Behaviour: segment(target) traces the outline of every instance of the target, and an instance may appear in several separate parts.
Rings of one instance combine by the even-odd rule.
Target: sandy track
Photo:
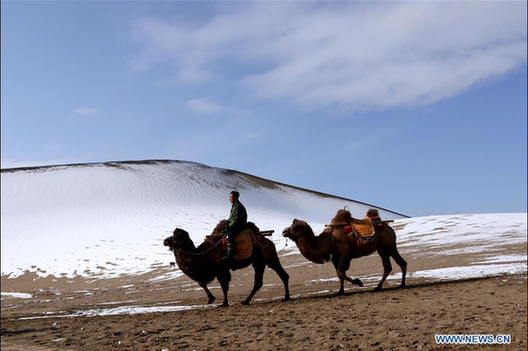
[[[454,277],[447,281],[421,277],[413,272],[446,267],[465,267],[476,258],[465,253],[446,257],[424,257],[420,255],[403,255],[409,261],[408,289],[397,289],[402,275],[396,264],[381,294],[372,291],[381,277],[382,267],[379,257],[375,255],[353,261],[349,276],[362,278],[366,286],[360,288],[346,284],[346,296],[334,297],[338,284],[332,264],[314,265],[298,254],[282,256],[281,260],[290,277],[292,301],[281,303],[284,291],[278,276],[267,268],[263,286],[249,306],[240,305],[250,291],[253,283],[253,270],[249,268],[234,272],[229,294],[231,307],[217,308],[223,297],[217,281],[209,285],[218,300],[212,305],[206,305],[206,293],[194,282],[168,267],[140,276],[131,276],[89,283],[75,278],[71,283],[36,293],[31,299],[2,298],[1,336],[2,350],[48,351],[53,350],[283,350],[476,350],[498,349],[502,346],[476,345],[442,346],[435,343],[435,334],[508,334],[513,339],[507,350],[527,350],[527,274],[505,275],[482,279],[462,279]],[[49,283],[52,279],[37,281],[25,276],[11,281],[2,276],[2,291],[29,291],[31,287]],[[526,255],[526,245],[508,246],[509,254]],[[150,311],[185,308],[193,309],[168,312],[144,313]],[[119,311],[124,314],[86,316]],[[137,314],[139,307],[144,312]]]
[[[526,330],[527,326],[527,277],[504,276],[486,279],[439,283],[414,283],[406,289],[389,288],[379,294],[368,290],[348,292],[345,296],[337,297],[327,292],[316,294],[312,286],[307,285],[296,299],[285,303],[267,299],[276,294],[264,293],[264,301],[256,301],[250,306],[235,304],[228,308],[211,307],[177,312],[110,316],[19,320],[19,313],[2,314],[2,349],[41,351],[49,349],[92,350],[318,350],[417,350],[440,349],[435,343],[434,334],[511,334],[513,340],[508,350],[525,350],[527,346]],[[333,290],[336,282],[325,282],[317,287]],[[454,347],[463,350],[476,349],[474,345]],[[243,295],[234,294],[233,300],[241,301]],[[480,350],[499,346],[478,346]],[[444,346],[449,350],[454,346]],[[185,302],[195,303],[192,299]]]

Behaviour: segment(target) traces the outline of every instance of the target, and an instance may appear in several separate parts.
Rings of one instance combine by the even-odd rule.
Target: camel
[[[383,223],[382,229],[377,229],[378,240],[368,245],[358,245],[357,240],[352,240],[350,234],[345,233],[342,225],[332,226],[324,230],[320,235],[316,236],[310,226],[305,221],[294,219],[292,225],[284,229],[283,236],[289,238],[295,242],[303,256],[314,263],[323,264],[331,259],[340,282],[340,289],[336,295],[344,295],[344,282],[345,280],[359,286],[363,286],[361,280],[351,278],[346,275],[346,271],[350,268],[351,259],[367,256],[377,250],[382,260],[384,271],[382,279],[374,290],[380,292],[387,277],[392,270],[390,259],[391,256],[400,267],[402,271],[402,279],[400,287],[405,287],[406,268],[407,264],[397,251],[396,242],[396,235],[394,231],[387,223]],[[347,216],[351,217],[349,212],[341,209],[333,221]]]
[[[360,279],[353,279],[347,276],[346,272],[350,266],[349,249],[346,245],[340,245],[333,235],[331,230],[327,229],[316,237],[311,227],[305,221],[294,219],[292,225],[283,231],[283,236],[288,238],[295,242],[301,253],[304,257],[313,262],[319,264],[323,264],[331,260],[334,266],[341,285],[340,289],[336,295],[340,295],[344,294],[344,279],[361,287],[363,285]]]
[[[283,282],[285,291],[285,296],[282,301],[290,301],[289,288],[289,276],[283,268],[279,260],[275,246],[272,241],[262,236],[258,242],[253,243],[252,253],[249,258],[226,263],[223,259],[226,253],[224,246],[219,242],[224,235],[220,234],[227,228],[227,220],[221,220],[211,235],[206,237],[203,243],[196,248],[189,235],[185,230],[178,228],[174,230],[173,235],[164,240],[164,245],[174,252],[177,264],[184,274],[196,281],[206,292],[208,299],[208,304],[212,304],[216,299],[206,286],[216,278],[221,286],[224,298],[221,307],[228,307],[228,293],[231,276],[230,270],[245,268],[252,264],[255,272],[254,285],[250,294],[241,304],[248,305],[255,294],[262,287],[264,271],[267,265],[274,270]],[[248,222],[247,226],[255,235],[260,231],[253,222]]]

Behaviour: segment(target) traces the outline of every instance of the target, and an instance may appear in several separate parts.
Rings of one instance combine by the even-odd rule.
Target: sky
[[[361,201],[410,215],[505,212],[527,212],[527,1],[495,2],[450,1],[420,2],[396,1],[326,2],[304,1],[150,1],[1,1],[1,168],[59,164],[154,159],[186,160],[245,172],[272,180]]]

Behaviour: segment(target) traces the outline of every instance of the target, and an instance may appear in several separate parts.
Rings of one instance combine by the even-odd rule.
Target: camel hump
[[[333,225],[346,224],[351,224],[352,218],[351,213],[347,210],[339,209],[335,217],[331,220],[331,224]]]
[[[245,228],[250,230],[253,234],[259,233],[260,229],[252,222],[247,222]]]

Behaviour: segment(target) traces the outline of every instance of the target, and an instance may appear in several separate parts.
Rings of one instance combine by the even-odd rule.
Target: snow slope
[[[204,236],[210,233],[218,221],[228,217],[230,206],[228,195],[231,190],[240,190],[242,202],[248,210],[249,220],[254,222],[263,230],[275,229],[273,239],[279,250],[285,242],[280,233],[295,218],[307,220],[315,230],[322,230],[339,209],[348,206],[355,217],[363,217],[367,209],[375,206],[305,190],[233,171],[188,162],[170,161],[142,161],[43,167],[24,169],[2,170],[1,215],[1,264],[2,276],[17,277],[27,271],[36,272],[40,276],[50,275],[71,277],[77,275],[105,278],[126,274],[138,274],[150,271],[173,260],[173,255],[162,245],[162,241],[178,226],[187,230],[197,244],[203,241]],[[406,216],[380,208],[382,217],[388,219],[402,219]]]
[[[435,281],[477,278],[505,274],[527,274],[527,213],[500,213],[498,214],[464,214],[422,217],[397,220],[393,226],[396,230],[398,237],[397,241],[400,253],[410,261],[435,262],[434,268],[428,269],[411,268],[410,277],[419,278],[427,278]]]

